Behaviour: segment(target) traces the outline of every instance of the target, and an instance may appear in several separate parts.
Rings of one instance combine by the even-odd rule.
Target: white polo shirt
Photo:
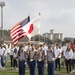
[[[61,58],[61,49],[58,48],[58,49],[55,49],[54,52],[55,53],[55,57]],[[60,56],[58,57],[58,55]],[[59,54],[60,54],[60,55]]]
[[[25,46],[25,51],[24,49],[25,53],[29,48],[28,46]]]
[[[75,59],[75,52],[74,50],[72,59]]]
[[[14,52],[13,55],[13,57],[17,57],[17,53]]]
[[[7,48],[7,53],[10,53],[10,49],[12,48]]]
[[[16,46],[15,48],[17,49],[17,53],[19,51],[19,47]]]
[[[13,55],[14,52],[14,48],[11,48],[10,51],[10,55]]]
[[[65,58],[68,59],[72,59],[73,55],[73,51],[71,50],[69,51],[65,51]]]
[[[62,48],[63,56],[65,56],[65,51],[67,50],[67,46],[63,46]]]
[[[4,52],[4,50],[0,48],[0,56],[2,56]]]
[[[43,49],[45,51],[45,55],[47,55],[48,46],[44,46]]]
[[[4,55],[7,55],[7,52],[5,48],[3,48],[3,53],[5,51]]]

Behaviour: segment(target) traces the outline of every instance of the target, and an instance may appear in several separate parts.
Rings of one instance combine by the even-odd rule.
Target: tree
[[[63,42],[59,39],[55,40],[56,43],[60,43]]]
[[[69,37],[65,37],[64,40],[66,43],[73,42],[74,39]]]
[[[50,44],[54,42],[55,41],[50,40],[49,38],[45,38],[45,43]]]
[[[33,41],[39,41],[43,42],[44,40],[43,36],[38,34],[38,35],[35,36],[30,39]]]

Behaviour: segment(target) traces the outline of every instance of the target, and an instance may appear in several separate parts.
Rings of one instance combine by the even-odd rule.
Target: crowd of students
[[[65,64],[67,73],[70,73],[73,68],[74,70],[75,60],[75,46],[73,43],[72,45],[69,43],[67,43],[64,45],[63,46],[59,44],[54,44],[46,45],[48,44],[39,45],[29,44],[31,43],[27,44],[25,44],[27,43],[23,44],[15,46],[12,44],[11,47],[9,43],[8,46],[3,44],[1,45],[0,46],[0,68],[5,69],[6,65],[6,61],[9,60],[6,58],[10,56],[10,65],[13,69],[13,67],[17,69],[18,69],[19,73],[19,75],[25,75],[26,65],[28,65],[30,73],[30,75],[36,75],[36,69],[38,69],[38,75],[44,75],[44,69],[45,65],[47,67],[48,75],[55,75],[55,71],[56,71],[58,70],[56,69],[61,70],[61,59],[62,57],[65,63],[63,64]]]

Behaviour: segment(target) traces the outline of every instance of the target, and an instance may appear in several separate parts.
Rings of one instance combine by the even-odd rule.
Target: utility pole
[[[0,2],[1,12],[1,40],[3,40],[3,7],[5,6],[5,2]]]

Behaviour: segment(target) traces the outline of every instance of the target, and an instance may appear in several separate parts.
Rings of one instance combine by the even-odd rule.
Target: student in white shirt
[[[61,49],[59,49],[59,45],[57,43],[56,48],[54,51],[55,53],[55,57],[57,58],[55,62],[56,66],[56,70],[57,69],[57,65],[59,70],[62,69],[60,67],[60,63],[61,53]]]
[[[24,47],[25,47],[25,51],[24,49],[25,53],[28,49],[28,45],[26,43]]]
[[[47,44],[43,44],[43,47],[42,47],[45,53],[45,57],[47,55],[48,45]],[[47,68],[47,61],[45,59],[45,65]]]
[[[15,47],[17,49],[17,53],[19,50],[19,44]]]
[[[12,68],[13,66],[13,56],[14,50],[14,46],[12,44],[10,51],[10,60],[11,64],[10,62]]]
[[[43,47],[42,47],[45,53],[45,55],[47,55],[48,45],[47,44],[43,44]]]
[[[8,44],[7,53],[9,56],[10,54],[10,48],[11,50],[10,44]]]
[[[72,62],[72,66],[74,70],[75,67],[75,45],[73,48],[73,53]]]
[[[69,44],[63,44],[62,48],[62,52],[63,62],[63,68],[65,68],[65,56],[64,58],[65,54],[65,53],[67,49],[67,45]]]
[[[6,64],[7,56],[6,46],[3,46],[2,51],[3,51],[2,60],[2,66],[4,70]]]
[[[24,46],[25,49],[24,50],[27,54],[26,53],[27,63],[30,68],[29,64],[30,66],[30,52],[29,54],[30,50],[32,50],[31,44],[29,43],[25,46],[27,47]]]
[[[2,45],[0,45],[0,68],[2,68],[2,66],[1,62],[2,60],[1,61],[2,57],[3,53],[2,49]]]
[[[56,49],[56,45],[57,44],[53,43],[51,45],[54,51]]]
[[[18,55],[16,47],[14,50],[13,57],[13,63],[14,67],[18,68],[17,67],[17,63]]]
[[[63,56],[64,58],[65,52],[67,49],[67,45],[66,44],[62,46],[62,50]]]
[[[65,60],[67,73],[71,72],[71,61],[73,56],[73,52],[69,45],[68,44],[67,49],[65,52]]]

